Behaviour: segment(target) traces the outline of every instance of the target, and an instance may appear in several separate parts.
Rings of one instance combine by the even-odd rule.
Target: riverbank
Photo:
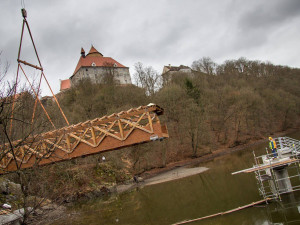
[[[202,156],[197,158],[188,158],[175,162],[169,163],[164,167],[158,168],[154,168],[150,170],[144,172],[137,177],[139,182],[135,182],[134,179],[127,180],[123,183],[102,185],[94,189],[88,189],[81,191],[80,195],[69,196],[68,198],[59,202],[68,203],[73,203],[81,199],[91,199],[100,197],[108,195],[114,193],[120,193],[131,190],[139,186],[152,185],[170,181],[194,175],[198,173],[204,172],[207,168],[197,167],[196,164],[203,163],[212,160],[218,157],[233,153],[234,152],[243,150],[250,147],[254,147],[265,142],[267,147],[268,137],[257,140],[252,140],[245,144],[240,145],[233,147],[225,147],[215,150],[211,153]],[[296,132],[300,130],[299,127],[289,129],[283,132],[278,132],[272,135],[274,137],[284,136],[290,133]],[[190,167],[196,167],[195,169]]]
[[[254,147],[259,144],[266,143],[266,147],[268,141],[267,137],[257,140],[252,140],[245,144],[229,148],[230,147],[225,147],[215,150],[211,153],[195,158],[188,158],[178,161],[169,163],[164,167],[158,168],[154,168],[150,170],[144,172],[138,175],[138,183],[133,180],[135,179],[128,179],[123,182],[118,184],[114,183],[109,183],[98,186],[81,189],[79,194],[77,193],[74,195],[70,194],[64,199],[60,199],[58,203],[72,203],[77,201],[81,199],[91,199],[96,198],[107,195],[113,193],[121,193],[125,191],[131,190],[139,185],[149,185],[161,183],[197,174],[205,171],[203,168],[194,166],[195,165],[209,161],[221,156],[229,154],[233,152],[240,151],[253,146]],[[284,136],[290,133],[293,133],[300,130],[299,128],[293,128],[295,129],[290,129],[283,132],[279,132],[271,136],[275,137]],[[195,167],[197,169],[187,168],[189,167]],[[106,168],[106,169],[102,171],[111,171]],[[101,165],[107,167],[105,164],[101,163]],[[72,170],[77,169],[76,165]]]
[[[116,189],[117,193],[121,193],[132,189],[139,186],[146,186],[158,184],[183,178],[194,175],[204,172],[210,168],[202,167],[196,167],[192,168],[184,167],[180,167],[164,172],[162,172],[150,178],[145,179],[138,179],[141,180],[134,183],[121,185],[117,185]]]
[[[170,171],[180,167],[190,166],[209,161],[209,160],[213,160],[214,158],[229,154],[233,152],[240,151],[250,147],[253,147],[257,145],[261,144],[265,142],[267,148],[267,144],[268,140],[267,138],[268,137],[256,140],[250,140],[248,143],[240,145],[233,147],[226,147],[218,149],[209,154],[196,158],[189,158],[175,162],[170,163],[166,165],[166,167],[161,168],[157,168],[147,171],[146,171],[140,175],[144,180],[146,180],[159,175],[168,171]],[[299,126],[295,128],[291,128],[285,131],[275,133],[271,136],[274,138],[287,135],[295,132],[300,131],[300,130]]]
[[[234,147],[235,148],[226,148],[215,151],[211,154],[206,155],[202,157],[192,159],[188,159],[173,163],[168,164],[165,168],[157,168],[146,172],[141,174],[141,178],[139,183],[132,181],[128,181],[127,184],[122,184],[116,185],[106,194],[113,193],[120,193],[128,191],[133,190],[138,187],[141,187],[149,185],[153,185],[174,180],[204,172],[210,168],[200,167],[193,167],[202,162],[209,161],[213,159],[233,152],[240,151],[253,146],[254,147],[265,142],[267,147],[267,139],[260,139],[262,140],[253,141],[247,144]],[[50,224],[57,218],[72,218],[73,214],[65,210],[58,209],[54,206],[53,213],[47,210],[44,215],[38,215],[38,219],[37,217],[32,224]],[[97,197],[101,197],[98,192],[96,193],[88,193],[83,196],[82,200],[85,198],[90,199],[94,199]],[[299,131],[299,129],[295,129],[285,132],[281,132],[271,136],[273,137],[284,136],[291,132]],[[62,204],[65,206],[72,205],[80,200],[78,199],[73,201],[68,204]]]

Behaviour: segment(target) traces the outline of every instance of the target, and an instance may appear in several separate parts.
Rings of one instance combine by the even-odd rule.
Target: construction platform
[[[298,140],[287,137],[279,137],[274,139],[276,143],[277,147],[276,153],[269,153],[266,147],[266,155],[256,156],[254,152],[253,153],[255,163],[253,167],[238,171],[232,173],[232,175],[243,173],[249,173],[254,172],[257,181],[259,193],[263,196],[264,199],[270,198],[271,199],[280,199],[282,194],[300,190],[300,141]]]

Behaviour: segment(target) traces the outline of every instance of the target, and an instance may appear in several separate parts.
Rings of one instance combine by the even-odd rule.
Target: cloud
[[[25,0],[28,13],[28,19],[39,54],[47,76],[56,93],[59,89],[59,79],[67,79],[73,72],[79,59],[81,46],[88,52],[92,43],[103,55],[112,57],[124,65],[129,66],[132,74],[134,63],[141,62],[148,66],[152,66],[160,73],[165,64],[178,65],[182,64],[189,65],[194,61],[204,56],[208,56],[220,63],[226,59],[244,57],[254,59],[268,60],[280,64],[300,67],[299,61],[294,59],[299,57],[299,44],[300,32],[298,28],[300,19],[299,12],[300,2],[296,0],[281,0],[265,1],[255,0],[246,2],[238,0],[211,1],[185,0],[162,0],[158,1],[136,0],[112,0],[62,1],[56,0],[49,2],[34,0]],[[16,69],[16,62],[22,19],[19,6],[16,0],[1,0],[0,5],[0,35],[1,39],[0,48],[3,52],[2,59],[7,60],[11,63],[9,77],[14,77]],[[30,60],[34,60],[29,40],[25,39],[22,55]],[[44,93],[49,93],[45,89]]]
[[[300,1],[296,0],[290,0],[284,1],[276,0],[271,2],[261,1],[257,3],[252,7],[248,9],[244,15],[241,18],[239,25],[245,32],[251,32],[258,29],[260,30],[265,29],[269,30],[276,29],[276,27],[280,26],[285,23],[295,18],[299,17],[300,5]]]
[[[282,0],[276,0],[271,2],[263,1],[256,1],[248,3],[252,7],[244,7],[239,4],[236,10],[242,8],[240,16],[238,20],[236,33],[237,39],[236,43],[238,47],[245,48],[253,48],[262,47],[270,41],[270,36],[279,29],[289,24],[295,19],[299,20],[300,2],[296,0],[280,1]]]

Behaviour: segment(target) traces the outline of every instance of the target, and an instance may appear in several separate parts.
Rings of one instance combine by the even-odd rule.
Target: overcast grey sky
[[[86,0],[82,1],[60,0],[43,1],[39,0],[25,0],[25,6],[28,13],[28,20],[46,76],[55,92],[59,92],[59,79],[66,79],[72,75],[79,59],[81,46],[88,52],[92,44],[105,56],[111,57],[129,68],[132,76],[134,71],[133,66],[136,62],[141,62],[145,65],[154,67],[158,72],[162,71],[164,65],[171,64],[177,66],[181,64],[190,66],[192,62],[205,56],[211,57],[215,62],[220,63],[228,59],[237,59],[242,56],[252,60],[270,61],[275,64],[286,65],[293,67],[300,67],[300,0],[253,0],[249,1],[239,0],[117,0]],[[16,61],[22,23],[21,8],[21,0],[0,0],[0,51],[2,51],[1,60],[10,62],[10,68],[8,76],[11,80],[15,75],[17,67]],[[22,56],[24,60],[34,63],[30,40],[25,37]],[[50,94],[43,84],[43,95]]]

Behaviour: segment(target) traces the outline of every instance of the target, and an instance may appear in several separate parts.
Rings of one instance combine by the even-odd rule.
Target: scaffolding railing
[[[255,163],[254,167],[259,168],[255,171],[255,176],[257,180],[258,189],[260,194],[264,199],[269,198],[273,199],[278,198],[280,199],[280,195],[278,185],[278,183],[272,181],[276,180],[276,176],[274,174],[271,169],[259,169],[263,164],[264,163],[259,161],[262,161],[262,156],[256,156],[254,152],[253,152]],[[271,162],[269,159],[270,166],[271,168]],[[271,154],[267,154],[270,155],[271,158]]]
[[[289,137],[277,137],[279,138],[274,138],[275,141],[277,146],[277,150],[278,150],[283,154],[291,152],[291,153],[295,153],[296,155],[300,154],[300,141]]]
[[[281,195],[292,191],[296,191],[300,190],[300,176],[299,165],[300,145],[300,141],[287,137],[279,137],[274,139],[276,142],[277,148],[277,152],[269,153],[266,147],[266,155],[256,156],[253,151],[255,165],[253,166],[258,187],[259,193],[263,198],[277,199],[281,200]],[[288,176],[283,177],[279,177],[275,174],[274,170],[279,171],[284,169],[288,170],[286,172]],[[280,183],[286,180],[291,183],[291,187],[284,187],[286,186],[280,188]]]

